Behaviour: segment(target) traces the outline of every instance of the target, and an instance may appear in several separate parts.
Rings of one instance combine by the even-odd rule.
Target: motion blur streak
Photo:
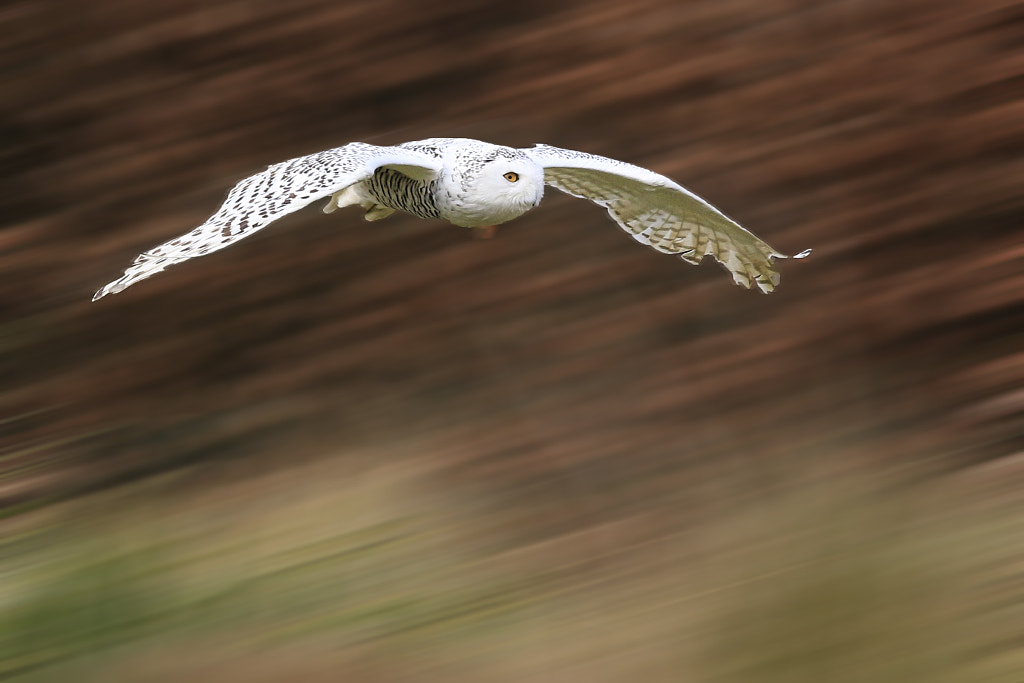
[[[0,7],[0,351],[0,678],[35,681],[441,681],[1006,682],[1024,681],[1021,556],[1024,539],[1024,288],[1021,5],[1000,0],[599,0],[478,2],[187,0],[12,0]],[[397,216],[369,225],[353,209],[326,216],[312,207],[227,250],[176,268],[94,305],[89,296],[135,254],[204,221],[234,182],[274,162],[358,140],[384,145],[433,136],[466,136],[520,147],[542,142],[622,159],[674,177],[786,253],[813,246],[811,258],[781,264],[785,286],[769,298],[737,288],[711,264],[694,267],[639,246],[594,208],[549,191],[546,205],[482,240],[449,225]]]

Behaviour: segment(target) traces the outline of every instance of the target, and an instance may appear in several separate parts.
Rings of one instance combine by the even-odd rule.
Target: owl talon
[[[474,227],[474,236],[478,239],[492,239],[497,234],[497,226],[491,225],[493,226]]]

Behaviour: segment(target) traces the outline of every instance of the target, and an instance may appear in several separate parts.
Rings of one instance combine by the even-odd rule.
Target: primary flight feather
[[[545,184],[604,206],[611,217],[635,239],[664,253],[677,254],[694,265],[709,254],[730,271],[736,283],[748,288],[754,283],[765,293],[772,291],[780,279],[773,260],[785,257],[707,202],[666,177],[646,169],[604,157],[543,145],[521,150],[463,138],[435,138],[386,147],[356,143],[275,164],[233,186],[220,209],[201,226],[139,255],[123,276],[97,291],[92,300],[117,292],[176,263],[216,251],[319,199],[330,198],[323,210],[328,213],[345,206],[361,205],[367,220],[379,220],[398,210],[427,219],[442,219],[461,227],[494,226],[516,218],[541,203]],[[791,258],[802,258],[811,251],[807,249]]]

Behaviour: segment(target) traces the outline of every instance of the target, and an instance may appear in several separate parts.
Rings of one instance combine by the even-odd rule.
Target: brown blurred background
[[[1,6],[0,384],[0,581],[0,677],[105,680],[606,680],[851,681],[1024,680],[1019,628],[1024,340],[1022,6],[1000,0],[695,0],[451,2],[16,0]],[[226,251],[186,263],[94,305],[91,292],[119,275],[138,252],[203,222],[234,182],[272,163],[357,140],[385,145],[432,136],[463,136],[522,147],[542,142],[618,158],[665,173],[716,204],[785,254],[813,247],[810,259],[782,264],[782,286],[771,297],[739,288],[714,264],[693,267],[635,244],[596,207],[549,190],[545,204],[482,242],[458,227],[400,216],[368,225],[354,209],[326,217],[312,206]]]

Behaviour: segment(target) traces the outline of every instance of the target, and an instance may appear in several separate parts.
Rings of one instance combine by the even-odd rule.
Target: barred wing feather
[[[666,177],[649,170],[605,157],[543,145],[526,150],[545,170],[545,183],[571,195],[590,200],[606,208],[612,218],[638,241],[664,253],[677,254],[690,263],[698,264],[705,255],[711,255],[731,273],[736,283],[748,288],[754,283],[765,293],[771,292],[780,281],[773,259],[787,258],[703,199]],[[804,258],[811,250],[807,250],[791,258]]]
[[[230,190],[222,206],[203,224],[191,231],[140,254],[122,277],[97,291],[92,300],[115,293],[176,263],[216,251],[250,235],[282,217],[371,176],[377,168],[388,167],[423,179],[436,177],[441,169],[441,160],[429,154],[401,147],[383,147],[360,143],[352,143],[341,147],[281,162],[241,181]]]

